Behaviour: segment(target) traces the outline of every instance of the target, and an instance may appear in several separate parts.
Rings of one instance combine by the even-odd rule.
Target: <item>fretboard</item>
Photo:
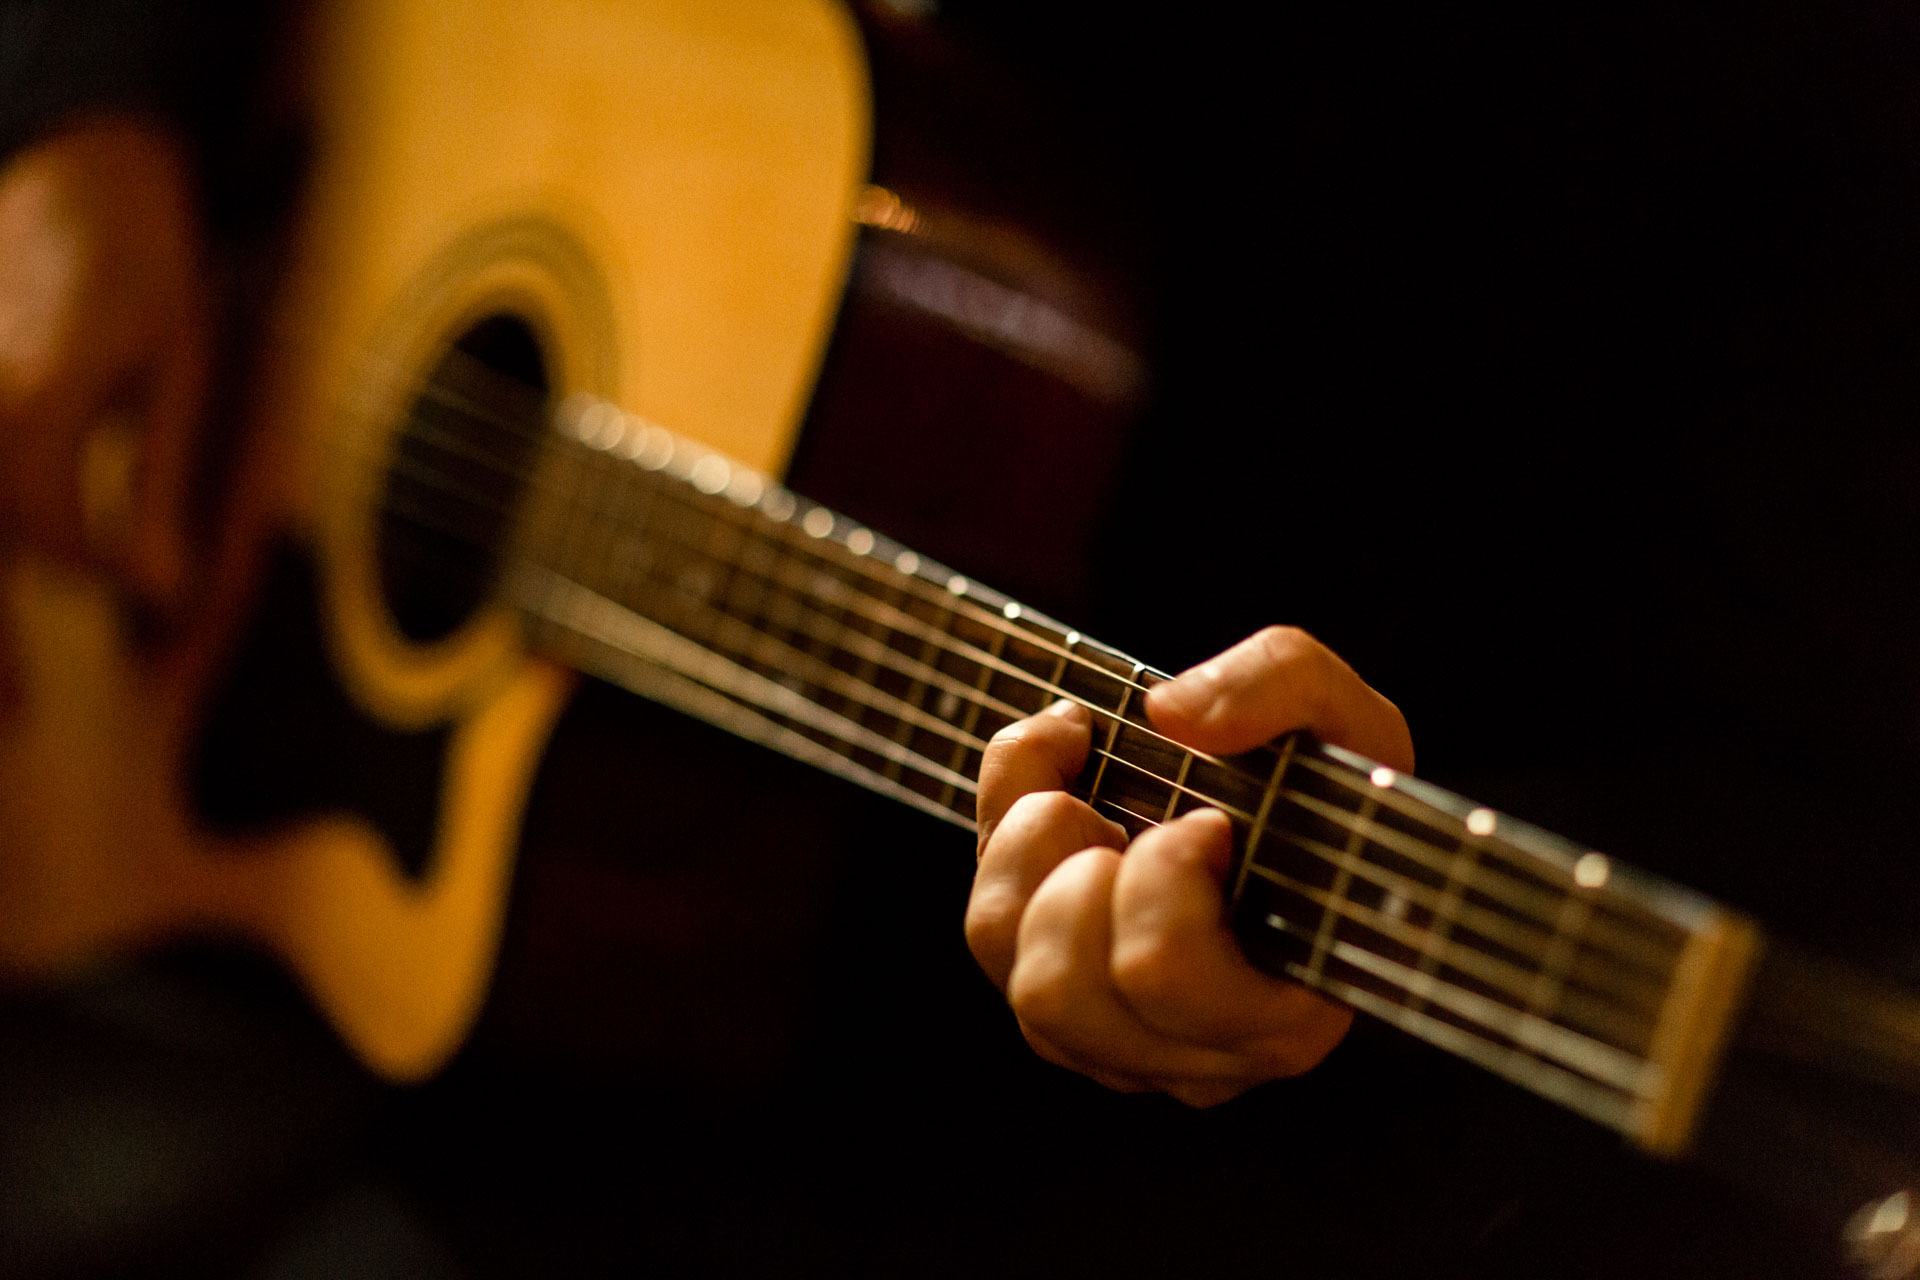
[[[1239,853],[1226,910],[1249,958],[1668,1153],[1684,1147],[1758,936],[1749,922],[1704,898],[1343,750],[1297,734],[1233,759],[1188,750],[1153,729],[1142,696],[1163,675],[711,452],[604,404],[576,402],[562,412],[521,521],[509,578],[536,647],[589,671],[971,830],[982,751],[994,732],[1065,697],[1092,712],[1093,744],[1077,793],[1134,833],[1201,806],[1218,807],[1233,821]]]

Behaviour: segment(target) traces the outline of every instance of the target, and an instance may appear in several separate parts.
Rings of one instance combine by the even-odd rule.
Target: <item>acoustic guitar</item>
[[[1854,1223],[1860,1255],[1887,1276],[1920,1268],[1920,1229],[1909,1229],[1904,1136],[1880,1131],[1864,1099],[1920,1081],[1920,1004],[1864,978],[1769,945],[1753,920],[1701,896],[1341,749],[1297,735],[1231,760],[1184,749],[1153,731],[1141,697],[1163,675],[780,485],[859,225],[911,236],[912,213],[864,180],[869,109],[860,46],[848,16],[823,0],[465,5],[347,1],[327,7],[313,42],[316,153],[283,284],[265,327],[238,513],[221,556],[223,591],[184,658],[154,672],[126,658],[110,601],[88,583],[27,563],[8,585],[33,696],[0,747],[0,971],[39,976],[189,932],[237,935],[278,955],[366,1064],[396,1081],[429,1076],[457,1049],[479,1010],[496,955],[522,806],[548,732],[579,671],[609,680],[961,827],[971,827],[981,752],[994,731],[1063,697],[1092,710],[1096,741],[1077,793],[1135,833],[1203,804],[1230,815],[1240,851],[1226,910],[1251,959],[1611,1128],[1654,1155],[1719,1154],[1751,1173],[1757,1143],[1793,1185],[1818,1161],[1817,1207]],[[187,763],[209,689],[232,650],[264,546],[291,536],[314,557],[334,674],[360,710],[391,730],[444,743],[437,820],[413,852],[369,815],[346,811],[256,836],[220,834],[196,810]]]

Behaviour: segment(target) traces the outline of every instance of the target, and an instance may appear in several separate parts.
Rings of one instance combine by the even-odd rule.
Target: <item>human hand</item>
[[[1077,704],[1063,703],[997,733],[984,755],[979,791],[980,859],[965,921],[969,946],[986,973],[1005,993],[1027,1040],[1044,1057],[1121,1091],[1160,1090],[1194,1106],[1214,1106],[1268,1079],[1300,1074],[1321,1061],[1346,1033],[1352,1012],[1297,985],[1272,978],[1249,966],[1226,924],[1223,882],[1233,857],[1231,828],[1218,810],[1198,810],[1144,833],[1128,847],[1124,831],[1064,790],[1083,768],[1090,746],[1090,715]],[[1145,708],[1156,730],[1188,747],[1222,755],[1248,750],[1290,730],[1302,729],[1408,772],[1414,755],[1403,716],[1329,650],[1297,628],[1269,628],[1148,693]]]

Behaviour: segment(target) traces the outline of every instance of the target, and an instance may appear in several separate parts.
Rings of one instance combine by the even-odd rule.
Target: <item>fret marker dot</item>
[[[1066,648],[1070,650],[1076,646],[1081,642],[1082,638],[1077,631],[1070,631],[1066,634],[1064,642]]]
[[[635,418],[615,452],[621,458],[629,462],[635,462],[646,448],[651,435],[650,428]]]
[[[1386,788],[1394,785],[1398,776],[1394,770],[1385,766],[1375,767],[1370,776],[1370,781],[1377,787]]]
[[[726,460],[717,455],[711,454],[701,458],[693,465],[690,476],[691,483],[700,492],[710,495],[717,495],[726,488],[731,478],[731,468]]]
[[[1288,922],[1278,914],[1270,913],[1265,918],[1265,923],[1272,928],[1282,930],[1286,930],[1288,926]]]
[[[970,585],[967,579],[960,575],[954,575],[948,580],[947,587],[950,592],[956,595],[965,595]]]
[[[727,491],[728,498],[741,508],[751,508],[757,505],[765,490],[765,482],[760,476],[744,469],[736,469],[734,477]]]
[[[576,434],[581,441],[592,447],[604,449],[617,441],[622,433],[618,410],[605,401],[596,401],[588,406],[581,414],[576,425]]]
[[[1408,900],[1396,893],[1387,893],[1382,905],[1382,913],[1391,919],[1398,921],[1405,919],[1409,905]]]
[[[790,493],[782,489],[774,488],[767,493],[761,503],[761,510],[774,521],[783,523],[791,518],[796,508],[795,500]]]
[[[666,467],[673,457],[675,450],[675,442],[671,434],[657,427],[648,427],[645,441],[633,460],[646,469],[656,472]]]
[[[1475,836],[1488,836],[1494,832],[1497,822],[1495,812],[1486,808],[1476,808],[1468,814],[1465,823],[1467,830]]]
[[[1903,1190],[1894,1193],[1873,1207],[1873,1211],[1864,1232],[1869,1238],[1886,1236],[1892,1233],[1902,1231],[1906,1226],[1910,1215],[1909,1194]]]
[[[950,689],[942,693],[937,705],[937,712],[940,718],[950,720],[958,709],[960,704],[960,697]]]
[[[1021,617],[1022,611],[1020,606],[1017,603],[1009,602],[1003,606],[1003,615],[1009,620],[1017,620]]]
[[[913,576],[918,573],[920,566],[920,558],[913,551],[903,551],[895,558],[895,568],[904,575]]]
[[[1585,889],[1597,889],[1605,885],[1610,875],[1610,862],[1606,856],[1597,852],[1589,852],[1577,860],[1574,866],[1573,875],[1576,884]]]
[[[834,525],[834,516],[824,508],[816,507],[809,510],[803,519],[802,526],[806,533],[815,538],[823,538],[832,532]]]
[[[871,553],[875,543],[874,535],[868,530],[863,528],[854,530],[849,536],[847,542],[848,549],[858,556],[865,556]]]

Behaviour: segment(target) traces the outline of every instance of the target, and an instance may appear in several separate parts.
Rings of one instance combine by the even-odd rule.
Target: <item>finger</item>
[[[1020,797],[1034,792],[1061,791],[1081,772],[1090,748],[1091,713],[1082,705],[1063,698],[1041,713],[1005,727],[990,740],[983,754],[976,809],[979,826],[978,850],[983,851],[1008,811]]]
[[[1164,1036],[1238,1051],[1257,1059],[1266,1074],[1297,1074],[1318,1062],[1340,1040],[1351,1020],[1351,1012],[1295,984],[1270,977],[1249,965],[1225,923],[1222,885],[1232,858],[1232,829],[1224,813],[1198,810],[1141,835],[1132,845],[1116,879],[1113,900],[1112,976],[1117,992],[1144,1025]]]
[[[1125,832],[1084,803],[1059,790],[1033,791],[1017,799],[982,851],[965,917],[965,932],[969,947],[985,972],[1004,991],[1014,962],[1021,920],[1036,889],[1067,858],[1093,846],[1124,846]]]
[[[1030,1040],[1036,1037],[1071,1057],[1129,1077],[1154,1079],[1241,1079],[1248,1074],[1247,1062],[1230,1052],[1169,1039],[1144,1026],[1121,998],[1111,982],[1112,892],[1123,857],[1113,849],[1093,848],[1066,859],[1035,892],[1020,923],[1016,960],[1006,988],[1010,1004]]]
[[[1263,1074],[1250,1067],[1246,1072],[1224,1077],[1151,1077],[1131,1075],[1064,1049],[1028,1028],[1025,1037],[1040,1057],[1082,1075],[1107,1088],[1121,1093],[1162,1092],[1191,1107],[1204,1109],[1225,1102],[1272,1077],[1271,1073]]]
[[[1150,1079],[1117,1071],[1106,1065],[1065,1049],[1030,1027],[1022,1027],[1025,1038],[1038,1055],[1048,1061],[1087,1077],[1105,1087],[1121,1093],[1137,1093],[1150,1091],[1161,1087],[1159,1083]]]
[[[1411,740],[1398,707],[1364,683],[1343,660],[1299,628],[1271,626],[1172,680],[1157,685],[1146,697],[1148,713],[1157,728],[1189,746],[1224,754],[1248,750],[1284,732],[1301,729],[1407,772],[1414,766]]]

